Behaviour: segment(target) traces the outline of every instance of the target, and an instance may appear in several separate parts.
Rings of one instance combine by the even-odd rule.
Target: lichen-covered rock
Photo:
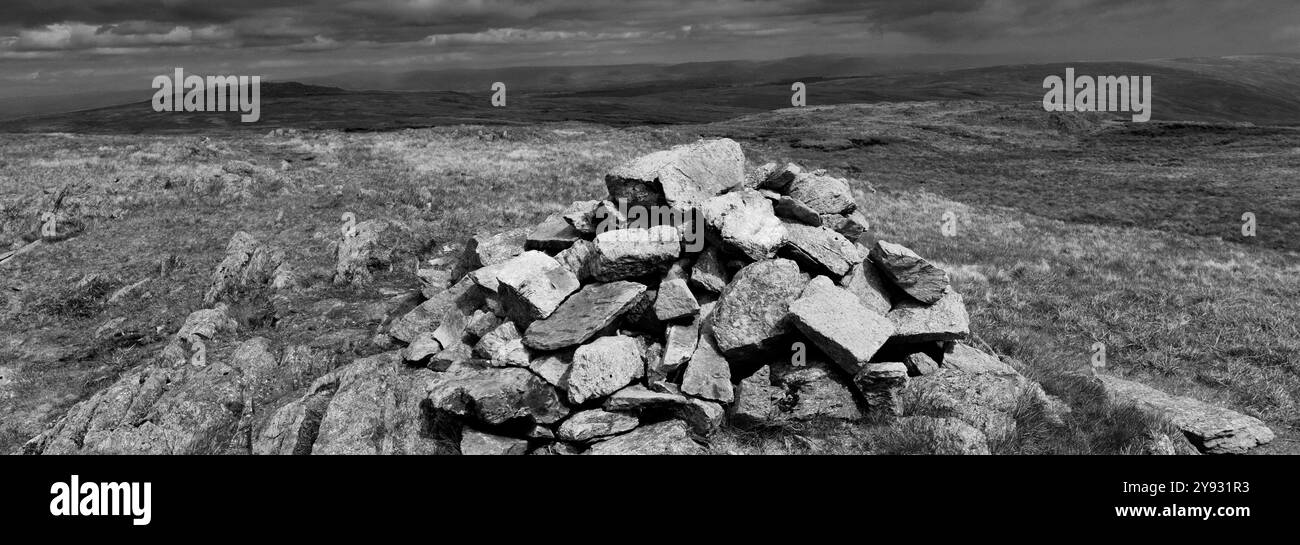
[[[529,324],[534,320],[545,318],[551,315],[567,297],[581,287],[577,277],[544,252],[528,251],[506,262],[497,275],[500,296],[505,313],[519,325]]]
[[[904,246],[884,241],[878,241],[869,253],[869,258],[890,281],[908,295],[925,304],[933,304],[941,299],[950,286],[948,274]]]
[[[665,203],[675,208],[686,210],[697,207],[708,199],[742,183],[745,175],[745,160],[739,144],[729,139],[708,139],[643,156],[618,167],[605,176],[611,200],[623,199],[631,205],[651,206]]]
[[[249,286],[254,287],[271,285],[284,261],[284,251],[274,251],[259,242],[251,234],[239,230],[228,243],[225,255],[214,271],[209,287],[204,297],[204,304],[211,305],[224,299],[239,287]]]
[[[460,454],[465,455],[527,455],[527,440],[485,433],[470,429],[464,429],[460,445]]]
[[[1256,447],[1271,442],[1275,437],[1274,432],[1258,419],[1187,397],[1173,396],[1142,384],[1107,375],[1099,375],[1098,379],[1102,384],[1111,400],[1116,403],[1128,403],[1163,416],[1184,432],[1195,446],[1202,452],[1212,454],[1243,454]]]
[[[789,306],[790,319],[798,329],[830,358],[849,373],[856,373],[881,348],[894,332],[894,326],[888,319],[865,307],[851,294],[827,281],[824,289],[810,290]]]
[[[739,357],[770,349],[781,343],[793,328],[787,319],[790,303],[799,297],[808,281],[808,276],[791,260],[775,259],[756,262],[741,269],[720,296],[711,318],[718,348],[730,356]]]
[[[691,438],[688,424],[680,420],[672,420],[640,427],[632,431],[595,444],[583,454],[589,455],[688,455],[703,454],[706,450]]]
[[[828,274],[838,278],[848,273],[853,266],[863,261],[863,257],[855,245],[838,233],[825,227],[816,227],[795,223],[785,223],[786,235],[781,253],[801,264],[805,269],[815,273]]]
[[[526,369],[515,367],[499,368],[465,368],[451,371],[426,378],[427,399],[434,410],[470,419],[486,425],[497,426],[509,424],[554,424],[569,414],[569,410],[561,400],[555,388]]]
[[[336,264],[333,280],[335,284],[351,283],[358,284],[368,282],[371,278],[373,270],[387,267],[397,255],[401,242],[401,230],[398,225],[386,220],[368,220],[355,224],[353,235],[344,235],[338,244],[335,257]]]
[[[702,332],[695,352],[687,363],[682,377],[681,388],[684,393],[707,400],[730,403],[734,400],[734,389],[731,380],[730,365],[719,349],[711,333],[707,329]]]
[[[750,190],[743,190],[729,193],[707,200],[701,209],[705,220],[707,236],[711,242],[721,245],[722,249],[742,255],[751,260],[762,260],[772,257],[785,239],[785,224],[775,215],[772,203],[758,192]]]
[[[914,301],[902,301],[886,315],[896,328],[893,338],[897,341],[911,343],[930,341],[948,341],[964,339],[969,335],[969,319],[961,295],[949,288],[937,302],[927,305]]]
[[[568,398],[573,404],[581,404],[587,401],[604,397],[626,386],[635,380],[644,376],[645,366],[644,360],[646,347],[643,341],[637,337],[621,336],[601,337],[580,347],[575,351],[569,373],[566,379]]]
[[[525,333],[524,344],[533,349],[549,351],[581,344],[613,325],[617,319],[630,309],[646,291],[646,285],[626,280],[600,284],[590,284],[573,294],[547,318],[533,322]]]
[[[591,277],[602,282],[637,278],[659,272],[678,259],[681,249],[680,233],[671,226],[662,225],[644,229],[619,229],[598,234],[594,240],[595,250],[588,265]]]

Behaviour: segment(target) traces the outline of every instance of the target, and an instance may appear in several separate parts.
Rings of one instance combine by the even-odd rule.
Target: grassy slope
[[[1121,172],[1146,172],[1136,159],[1195,161],[1196,179],[1255,181],[1233,157],[1278,175],[1294,174],[1290,134],[1227,130],[1234,143],[1219,157],[1184,149],[1204,137],[1193,134],[1178,142],[1095,138],[1104,127],[1093,119],[1048,120],[995,105],[968,102],[782,111],[712,125],[616,129],[583,124],[501,128],[463,127],[378,133],[314,133],[251,137],[0,136],[0,184],[6,244],[34,231],[43,199],[67,180],[82,184],[65,204],[88,228],[78,237],[30,252],[3,266],[6,297],[17,287],[20,310],[5,315],[0,360],[20,364],[19,380],[0,397],[0,450],[6,450],[160,346],[157,327],[168,334],[195,308],[230,235],[242,228],[283,249],[313,282],[293,299],[298,314],[275,329],[242,330],[240,338],[263,334],[282,342],[304,342],[334,331],[374,326],[360,309],[384,297],[378,287],[414,287],[404,263],[369,289],[339,290],[325,284],[340,213],[399,220],[411,228],[413,252],[482,231],[535,222],[575,200],[602,194],[601,175],[611,164],[707,134],[738,137],[752,161],[794,159],[852,177],[878,235],[903,242],[949,267],[967,300],[979,341],[1028,363],[1049,390],[1070,400],[1079,416],[1064,430],[1025,425],[1022,441],[998,447],[1001,452],[1126,452],[1147,424],[1133,415],[1103,409],[1081,379],[1093,341],[1108,343],[1111,371],[1262,417],[1285,439],[1294,438],[1300,345],[1297,258],[1283,250],[1297,229],[1261,219],[1261,241],[1224,241],[1204,236],[1216,222],[1159,222],[1159,218],[1237,198],[1204,191],[1203,186],[1172,184],[1143,205],[1153,213],[1133,216],[1111,187],[1083,184],[1098,172],[1112,172],[1114,180],[1141,180]],[[118,286],[157,275],[160,259],[179,256],[183,266],[149,285],[148,294],[115,307],[91,303],[85,315],[42,313],[43,304],[69,296],[69,286],[88,272],[107,273]],[[143,335],[131,343],[92,338],[88,333],[117,316]],[[238,159],[271,169],[249,179],[221,174],[222,166]],[[819,440],[778,440],[796,451],[826,441],[854,444],[855,436],[835,430]],[[1279,214],[1297,195],[1281,185],[1257,209]],[[313,311],[315,301],[338,298],[349,310],[330,319]],[[940,235],[939,218],[950,209],[960,217],[958,237]],[[740,449],[754,448],[742,433],[721,440]],[[1056,181],[1050,186],[1012,185],[1025,178]],[[1097,153],[1059,162],[1059,153]],[[1088,194],[1061,196],[1065,186]]]

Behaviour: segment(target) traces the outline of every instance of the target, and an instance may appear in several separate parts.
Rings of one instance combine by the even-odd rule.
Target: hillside
[[[819,66],[828,76],[795,76],[796,69],[785,65],[778,70],[745,70],[743,65],[732,65],[719,76],[710,75],[710,66],[683,66],[674,76],[654,79],[620,70],[558,70],[555,82],[546,83],[542,73],[525,73],[527,83],[510,83],[507,108],[491,108],[486,80],[479,91],[318,91],[324,87],[289,83],[265,83],[261,122],[240,124],[235,114],[154,113],[147,101],[62,114],[41,115],[0,122],[0,131],[146,134],[227,131],[262,131],[279,128],[356,130],[380,130],[442,126],[469,123],[514,125],[538,122],[589,122],[621,127],[643,125],[708,123],[790,106],[790,82],[797,78],[809,84],[808,104],[819,105],[971,99],[1001,103],[1041,112],[1042,78],[1061,74],[1070,65],[1081,75],[1151,75],[1155,86],[1153,120],[1300,126],[1300,60],[1288,57],[1233,57],[1216,59],[1183,59],[1142,62],[1090,62],[1003,66],[943,71],[891,72],[860,76],[839,75],[849,70],[872,70],[861,64]],[[439,85],[440,78],[459,76],[439,73],[423,84]]]

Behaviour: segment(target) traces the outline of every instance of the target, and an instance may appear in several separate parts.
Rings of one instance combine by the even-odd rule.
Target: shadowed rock
[[[427,397],[432,409],[471,419],[484,424],[497,426],[512,423],[535,424],[554,424],[569,414],[569,410],[561,401],[555,389],[527,369],[507,367],[503,368],[465,368],[436,375],[427,379]]]
[[[727,285],[729,276],[720,258],[717,247],[709,246],[699,256],[691,268],[689,282],[691,286],[701,291],[713,293],[720,293]]]
[[[470,429],[465,429],[462,434],[460,449],[462,455],[523,455],[527,453],[527,444],[526,440],[485,433]]]
[[[927,304],[932,304],[942,298],[949,285],[949,278],[946,272],[936,267],[909,249],[901,245],[879,240],[869,253],[870,259],[887,278],[903,291],[915,299]]]
[[[782,255],[787,255],[811,272],[831,275],[838,278],[848,273],[853,266],[863,261],[863,257],[855,245],[838,233],[827,228],[810,226],[796,223],[785,223],[786,235],[782,250]]]
[[[882,363],[866,363],[854,377],[854,382],[870,411],[896,416],[901,415],[903,410],[902,392],[908,381],[908,371],[905,365],[899,362],[886,362]]]
[[[560,215],[551,215],[529,233],[526,240],[525,248],[529,250],[559,251],[569,247],[581,238],[581,233],[575,229]]]

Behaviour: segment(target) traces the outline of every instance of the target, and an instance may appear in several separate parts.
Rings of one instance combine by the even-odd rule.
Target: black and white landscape
[[[45,454],[1295,454],[1300,405],[1300,5],[1282,0],[738,1],[173,0],[16,0],[0,8],[0,452]]]

